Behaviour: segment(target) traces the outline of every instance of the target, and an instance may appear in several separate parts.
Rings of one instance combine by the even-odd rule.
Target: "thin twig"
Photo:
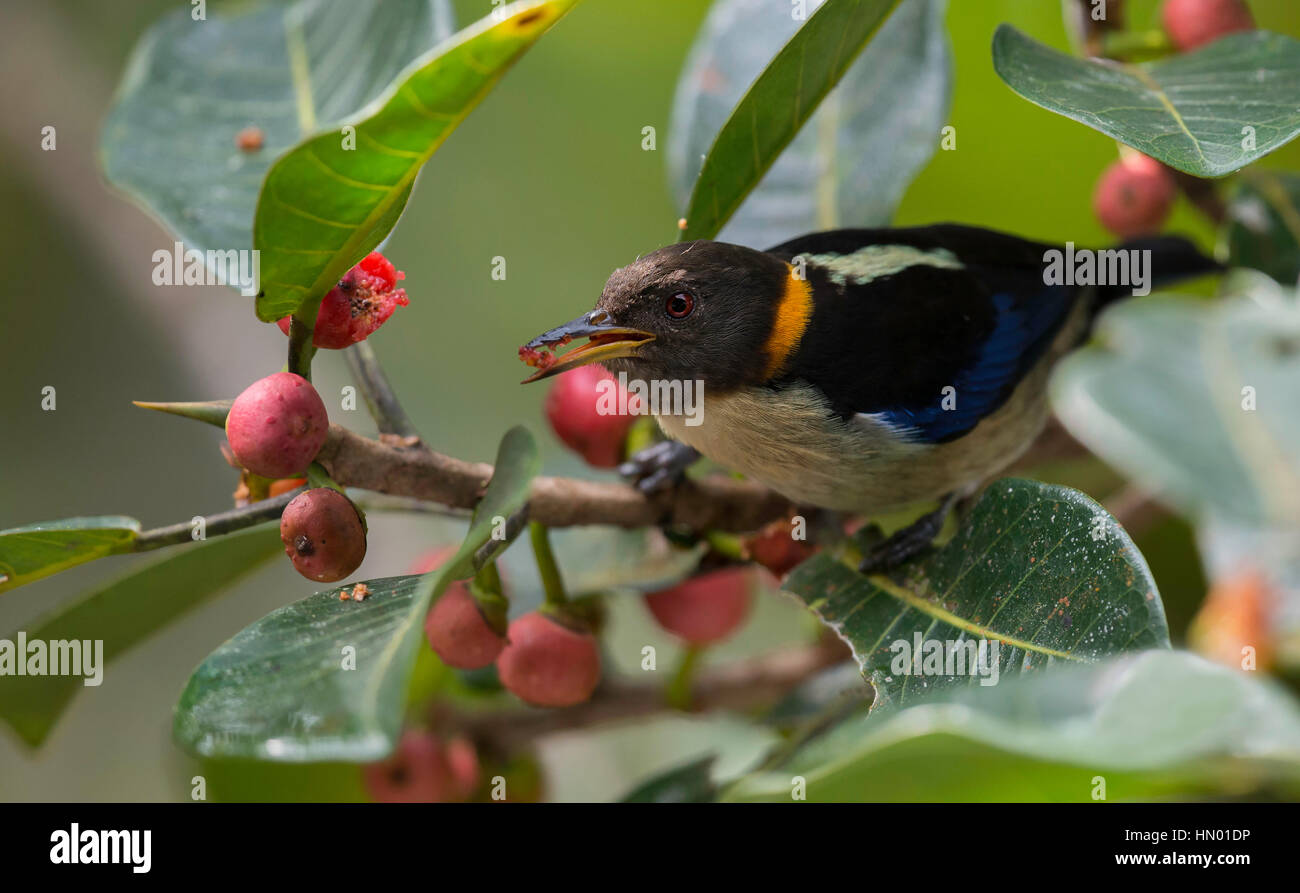
[[[301,487],[270,499],[259,501],[246,506],[203,517],[205,535],[217,535],[229,533],[279,518],[285,508],[291,500],[304,491],[306,487]],[[134,541],[133,551],[141,552],[192,541],[193,521],[186,521],[142,532]]]
[[[343,352],[352,375],[359,387],[368,409],[381,434],[393,435],[402,439],[419,438],[419,434],[398,399],[369,341],[360,341]]]

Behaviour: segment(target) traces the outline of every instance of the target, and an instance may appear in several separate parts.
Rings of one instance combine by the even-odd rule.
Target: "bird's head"
[[[792,268],[775,256],[736,245],[704,240],[668,245],[612,273],[594,310],[540,335],[519,349],[521,358],[538,369],[526,383],[591,363],[601,363],[612,371],[647,380],[702,380],[716,393],[770,379],[773,367],[787,357],[791,347],[782,336],[780,320],[792,294],[796,294],[806,317],[807,284],[792,277]],[[550,352],[580,337],[589,341],[558,356]]]

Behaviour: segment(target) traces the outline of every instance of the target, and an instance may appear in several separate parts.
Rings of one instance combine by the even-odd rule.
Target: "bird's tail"
[[[1181,280],[1222,271],[1224,267],[1213,259],[1201,253],[1191,241],[1181,236],[1164,235],[1130,239],[1116,247],[1125,252],[1150,252],[1141,256],[1145,259],[1141,268],[1146,271],[1146,285],[1153,289]],[[1098,287],[1098,307],[1132,295],[1135,283],[1122,285],[1112,284]]]

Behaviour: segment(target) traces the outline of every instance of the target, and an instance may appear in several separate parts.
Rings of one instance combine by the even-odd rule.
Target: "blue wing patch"
[[[1022,378],[1028,373],[1051,341],[1077,296],[1070,288],[1051,288],[1029,299],[1017,301],[1015,295],[1004,293],[994,295],[993,300],[997,313],[997,322],[971,365],[956,376],[950,391],[946,389],[927,405],[892,407],[872,414],[920,441],[935,443],[953,439],[969,430],[1002,405]]]

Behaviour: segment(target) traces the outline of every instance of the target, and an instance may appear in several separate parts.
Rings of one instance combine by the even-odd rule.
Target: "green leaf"
[[[622,798],[620,802],[633,803],[690,803],[711,802],[716,799],[717,790],[712,778],[712,770],[717,756],[708,755],[659,774],[639,785]]]
[[[758,76],[717,134],[695,182],[685,216],[687,223],[682,239],[711,239],[715,236],[788,145],[873,36],[900,0],[826,0]]]
[[[139,521],[121,515],[71,518],[52,522],[46,522],[0,531],[0,593],[77,565],[108,555],[131,551],[140,530]]]
[[[202,251],[246,250],[253,247],[252,226],[258,193],[265,173],[279,155],[308,136],[334,129],[382,93],[405,66],[452,32],[448,0],[300,0],[292,3],[260,2],[214,6],[203,21],[193,21],[189,4],[160,19],[136,45],[101,136],[101,160],[108,180],[150,211],[191,249]],[[264,132],[264,148],[253,153],[239,150],[235,135],[250,125]]]
[[[1131,65],[1076,58],[1039,43],[1008,24],[997,29],[993,43],[993,66],[1004,82],[1024,99],[1095,129],[1181,171],[1200,177],[1219,177],[1239,169],[1300,135],[1300,103],[1296,99],[1296,84],[1300,76],[1300,42],[1286,36],[1259,31],[1231,34],[1198,50],[1154,62]]]
[[[1058,368],[1050,389],[1055,410],[1070,432],[1102,458],[1178,508],[1194,514],[1212,510],[1228,519],[1251,523],[1300,523],[1300,325],[1300,309],[1293,303],[1257,302],[1241,298],[1212,303],[1164,295],[1122,303],[1104,314],[1098,324],[1098,344],[1068,356]]]
[[[496,469],[458,553],[435,573],[366,581],[371,594],[362,601],[340,600],[341,586],[288,605],[252,624],[212,653],[194,673],[181,696],[174,722],[174,737],[185,748],[204,757],[236,757],[289,762],[339,761],[360,762],[378,760],[391,751],[399,733],[408,684],[423,637],[423,621],[430,607],[452,580],[468,577],[475,552],[491,541],[504,550],[510,540],[493,540],[496,519],[509,517],[525,506],[531,481],[541,466],[535,441],[525,429],[516,427],[507,433],[498,452]],[[343,668],[351,658],[356,669]]]
[[[1098,503],[1069,488],[1021,479],[1003,479],[988,486],[949,544],[905,567],[907,577],[899,581],[880,575],[865,576],[823,551],[794,569],[782,588],[803,600],[852,647],[856,660],[877,691],[877,703],[902,704],[940,688],[995,684],[1002,676],[1037,672],[1057,663],[1094,661],[1122,651],[1169,646],[1169,636],[1158,591],[1143,559],[1123,529]],[[952,642],[954,662],[937,670],[911,661]],[[977,648],[987,639],[985,664],[980,669],[964,649]],[[928,644],[916,650],[916,636]]]
[[[213,596],[261,562],[283,550],[274,525],[263,525],[196,543],[132,572],[63,606],[24,629],[27,641],[101,641],[103,654],[97,670],[102,674],[104,665]],[[84,675],[5,676],[0,676],[0,715],[28,745],[40,746],[85,683]],[[5,637],[16,642],[17,631]]]
[[[790,801],[793,777],[803,777],[810,801],[1045,801],[1092,802],[1102,776],[1107,800],[1116,801],[1192,795],[1300,797],[1300,711],[1292,697],[1259,676],[1223,668],[1184,652],[1159,651],[1128,656],[1100,664],[1060,668],[1047,673],[1005,680],[995,688],[949,689],[935,702],[850,719],[805,747],[779,768],[747,776],[724,793],[724,800]]]
[[[414,62],[376,103],[348,122],[355,126],[355,149],[350,138],[335,131],[304,142],[276,162],[266,176],[258,202],[254,227],[254,245],[260,251],[263,294],[256,303],[259,318],[269,321],[284,317],[309,300],[318,300],[351,267],[386,236],[402,212],[421,166],[518,58],[561,17],[576,4],[578,0],[545,0],[515,3],[463,31]]]
[[[846,226],[887,226],[906,187],[934,153],[950,105],[952,65],[944,21],[945,0],[913,0],[900,6],[820,105],[719,233],[721,240],[764,248],[810,231]],[[743,93],[799,27],[786,0],[722,0],[713,4],[681,76],[674,104],[668,160],[673,189],[684,207],[704,156]],[[821,4],[815,0],[807,5],[812,11]]]
[[[1300,175],[1274,171],[1252,170],[1244,173],[1240,187],[1229,205],[1227,222],[1222,233],[1231,266],[1253,268],[1266,273],[1282,284],[1294,286],[1300,278]]]

